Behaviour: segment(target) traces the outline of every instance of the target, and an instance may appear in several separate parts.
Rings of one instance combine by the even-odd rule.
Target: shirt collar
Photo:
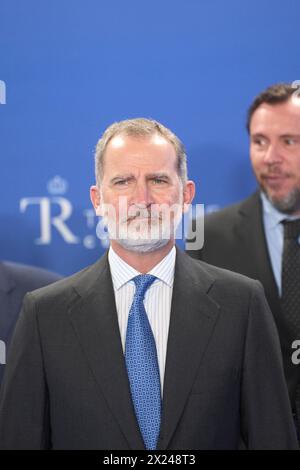
[[[110,267],[114,289],[117,290],[121,288],[125,284],[130,281],[136,276],[142,274],[127,263],[118,255],[116,253],[110,245],[108,255],[108,259]],[[152,269],[148,274],[156,276],[157,278],[165,283],[170,287],[172,287],[174,279],[174,275],[176,255],[175,245],[166,256],[155,266]]]

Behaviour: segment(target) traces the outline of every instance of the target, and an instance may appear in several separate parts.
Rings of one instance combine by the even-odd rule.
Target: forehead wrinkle
[[[161,145],[157,145],[158,141],[154,143],[152,139],[137,139],[130,136],[120,135],[112,138],[107,147],[105,154],[103,172],[104,178],[109,164],[109,170],[110,174],[125,175],[133,174],[138,177],[142,173],[166,173],[170,174],[174,170],[177,174],[177,156],[172,144],[163,138],[161,140]],[[141,142],[144,144],[141,149],[136,144]],[[174,162],[170,165],[172,158],[170,157],[174,157]],[[154,151],[154,156],[150,153]],[[112,175],[110,179],[116,176]]]

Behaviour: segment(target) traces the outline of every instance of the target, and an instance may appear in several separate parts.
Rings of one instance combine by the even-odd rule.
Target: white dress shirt
[[[163,388],[169,328],[175,264],[176,254],[176,250],[174,246],[164,259],[157,264],[152,270],[147,273],[156,276],[157,278],[146,291],[144,302],[145,309],[150,323],[156,344],[161,386],[161,393],[163,396]],[[119,325],[123,350],[125,353],[126,332],[129,313],[132,304],[135,291],[134,277],[141,274],[119,257],[110,246],[108,257],[111,272],[116,304]]]

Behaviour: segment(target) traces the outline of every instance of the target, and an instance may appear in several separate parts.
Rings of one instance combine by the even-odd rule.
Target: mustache
[[[152,208],[148,207],[131,206],[129,209],[127,214],[120,218],[120,222],[123,223],[141,219],[148,219],[149,221],[162,220],[162,216],[161,212]]]
[[[274,177],[287,177],[292,176],[288,173],[286,173],[281,170],[278,168],[270,168],[269,170],[262,173],[261,176],[261,177],[265,179],[265,178]]]
[[[148,219],[146,220],[150,221],[162,220],[162,215],[144,214],[137,214],[139,215],[126,217],[120,219],[121,224],[122,223],[124,222],[128,222],[142,220]]]

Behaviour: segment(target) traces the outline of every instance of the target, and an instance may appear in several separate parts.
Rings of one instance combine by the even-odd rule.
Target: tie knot
[[[286,219],[282,221],[282,222],[284,229],[284,238],[287,239],[296,239],[299,237],[300,233],[300,219],[292,220],[288,220]]]
[[[143,299],[147,290],[154,281],[155,281],[156,277],[152,275],[146,274],[142,275],[139,275],[132,279],[135,283],[136,287],[136,291],[135,296],[139,296]]]

